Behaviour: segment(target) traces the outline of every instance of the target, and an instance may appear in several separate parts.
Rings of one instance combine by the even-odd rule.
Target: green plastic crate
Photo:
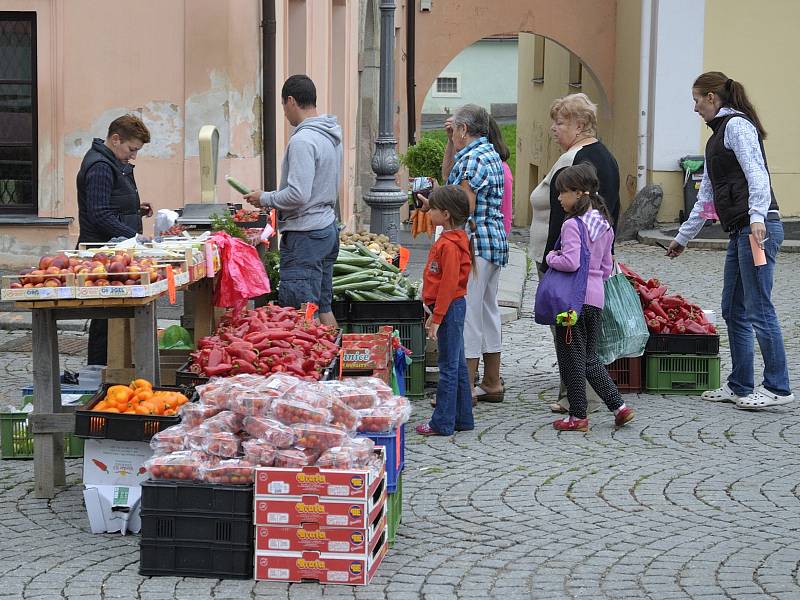
[[[376,322],[352,322],[348,323],[346,329],[348,333],[376,333],[382,326],[389,325],[399,332],[399,335],[402,345],[411,351],[413,359],[422,359],[424,362],[426,341],[426,335],[424,325],[424,321],[400,321],[392,322],[387,320],[387,322],[380,323]]]
[[[398,475],[396,491],[387,495],[387,533],[389,546],[393,546],[402,517],[402,501],[403,497],[402,484],[402,471]]]
[[[646,391],[667,394],[696,394],[705,391],[720,388],[720,356],[697,355],[691,354],[653,354],[646,356]]]
[[[22,412],[18,413],[0,413],[0,459],[32,459],[34,455],[34,441],[27,425],[27,413]],[[84,440],[71,434],[65,434],[64,439],[64,457],[69,458],[78,458],[83,457],[84,449]]]

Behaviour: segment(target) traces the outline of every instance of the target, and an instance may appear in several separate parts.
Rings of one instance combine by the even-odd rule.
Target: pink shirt
[[[611,248],[614,238],[613,230],[609,228],[592,242],[587,232],[587,240],[590,252],[589,273],[586,290],[585,303],[602,309],[604,305],[604,282],[610,276],[613,266]],[[576,218],[569,218],[564,223],[561,230],[561,251],[552,251],[547,255],[546,260],[549,267],[566,272],[573,272],[579,270],[581,259],[581,240]]]
[[[513,184],[513,178],[511,170],[509,166],[505,161],[502,164],[504,176],[504,192],[501,205],[501,211],[503,215],[504,228],[507,236],[509,235],[511,230],[513,209],[512,202],[513,194],[512,190]]]

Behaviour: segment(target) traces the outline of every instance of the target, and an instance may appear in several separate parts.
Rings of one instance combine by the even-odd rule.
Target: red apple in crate
[[[127,279],[128,276],[118,275],[127,271],[127,267],[124,262],[119,260],[115,260],[109,264],[107,270],[110,275],[109,279],[114,280],[122,280]]]
[[[137,265],[132,265],[128,267],[128,274],[129,272],[128,279],[136,281],[140,279],[142,269]]]
[[[110,282],[106,279],[105,278],[102,278],[95,280],[94,285],[99,287],[108,286]]]
[[[59,279],[51,278],[47,278],[42,286],[47,287],[59,287],[61,286],[61,282]]]
[[[54,256],[51,262],[51,267],[56,267],[59,269],[63,269],[69,267],[69,257],[63,254],[59,254]]]
[[[109,257],[106,253],[99,252],[95,254],[94,253],[93,260],[102,263],[103,265],[107,265],[110,262]]]
[[[121,287],[125,285],[122,281],[116,280],[109,282],[110,287],[111,286],[117,287]]]
[[[69,260],[69,268],[73,268],[80,264],[81,261],[78,258],[74,257],[70,257]]]
[[[48,274],[56,274],[60,273],[61,269],[51,264],[52,265],[46,268],[48,269],[45,269],[45,273]]]
[[[9,287],[12,289],[19,289],[23,287],[23,284],[15,281],[16,282],[12,282]]]
[[[29,279],[30,283],[35,284],[33,285],[40,284],[44,281],[45,270],[35,269],[31,271]]]
[[[114,260],[122,260],[126,265],[130,265],[132,260],[132,257],[126,252],[117,251],[114,257]]]
[[[34,286],[34,284],[30,283],[26,283],[21,287],[28,289],[33,288]]]
[[[139,282],[136,280],[131,279],[127,279],[124,283],[124,285],[130,286],[131,285],[137,285]]]
[[[51,264],[53,257],[48,255],[46,255],[41,257],[38,264],[38,268],[41,270],[46,270]]]

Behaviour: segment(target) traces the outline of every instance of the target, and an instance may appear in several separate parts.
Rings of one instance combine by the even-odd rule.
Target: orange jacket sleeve
[[[460,251],[453,243],[444,243],[441,248],[439,259],[439,265],[441,276],[438,288],[433,315],[433,322],[437,324],[441,324],[458,289],[461,266]]]

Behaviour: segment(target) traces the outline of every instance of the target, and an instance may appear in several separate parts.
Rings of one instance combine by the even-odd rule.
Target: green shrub
[[[407,153],[399,155],[401,163],[408,169],[410,177],[432,177],[442,185],[441,172],[442,164],[444,157],[445,145],[441,141],[431,137],[424,137],[415,145],[409,147]]]

